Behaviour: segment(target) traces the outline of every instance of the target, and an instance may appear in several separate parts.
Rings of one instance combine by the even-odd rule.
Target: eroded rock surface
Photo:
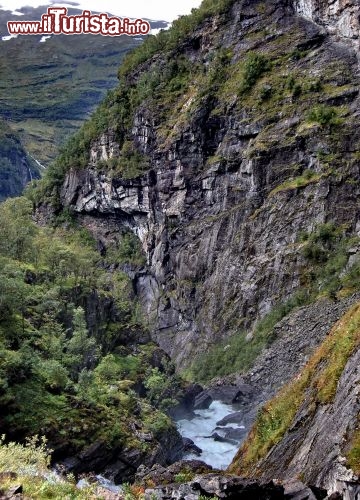
[[[294,0],[295,9],[299,14],[311,19],[315,22],[324,25],[330,33],[335,33],[346,39],[350,39],[359,43],[360,19],[359,3],[355,0]]]

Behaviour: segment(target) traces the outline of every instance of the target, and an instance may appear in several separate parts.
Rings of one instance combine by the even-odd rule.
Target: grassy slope
[[[283,388],[276,397],[265,405],[259,413],[255,424],[247,439],[239,451],[230,468],[231,472],[244,475],[253,474],[257,465],[282,438],[291,426],[298,411],[307,397],[308,405],[323,405],[330,404],[335,396],[338,382],[349,358],[360,345],[360,304],[356,304],[348,311],[334,327],[321,345],[315,352],[305,367],[296,379]],[[360,472],[359,430],[352,438],[348,452],[349,462],[356,472]]]

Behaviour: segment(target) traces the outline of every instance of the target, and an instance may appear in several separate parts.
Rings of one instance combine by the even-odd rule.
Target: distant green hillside
[[[31,155],[46,166],[53,160],[57,153],[60,144],[75,131],[101,100],[108,89],[113,88],[117,82],[116,74],[123,57],[128,51],[141,43],[141,38],[121,37],[114,38],[90,35],[70,36],[59,35],[40,43],[41,36],[21,36],[16,39],[0,40],[0,117],[10,120],[12,128],[18,133],[25,148]],[[47,8],[41,7],[35,9],[27,7],[20,10],[24,13],[23,20],[39,20]],[[6,24],[7,20],[20,19],[7,11],[0,11],[0,37],[8,35]],[[166,22],[152,22],[152,28],[166,27]],[[70,9],[71,15],[79,11]]]

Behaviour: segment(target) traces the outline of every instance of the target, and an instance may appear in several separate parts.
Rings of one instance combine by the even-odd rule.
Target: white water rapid
[[[202,450],[202,454],[199,456],[193,453],[189,453],[183,458],[186,460],[201,460],[215,468],[220,469],[224,469],[229,466],[239,447],[239,443],[234,443],[220,442],[211,437],[215,433],[223,437],[227,428],[245,428],[233,423],[218,427],[217,423],[225,417],[236,411],[232,406],[223,403],[219,401],[214,401],[207,410],[196,410],[194,419],[184,419],[177,421],[178,430],[183,437],[189,438]]]

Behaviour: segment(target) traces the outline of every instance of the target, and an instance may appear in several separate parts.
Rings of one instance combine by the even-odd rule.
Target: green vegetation
[[[144,385],[148,392],[147,396],[153,405],[154,406],[164,411],[176,404],[176,400],[173,399],[173,388],[180,384],[179,383],[174,368],[170,363],[165,372],[161,372],[158,368],[154,368],[148,375],[148,376],[144,382]]]
[[[265,101],[271,98],[272,92],[272,87],[269,85],[265,85],[261,88],[260,93],[260,99],[261,101]]]
[[[295,84],[292,91],[292,98],[295,99],[301,95],[302,93],[302,88],[300,84]]]
[[[308,121],[317,123],[321,125],[322,128],[327,126],[331,127],[342,124],[342,121],[338,115],[337,109],[333,107],[323,105],[319,105],[312,108],[308,113]]]
[[[290,427],[300,407],[306,398],[308,407],[315,409],[317,404],[329,404],[335,396],[338,382],[341,375],[349,358],[360,345],[360,305],[358,304],[348,311],[335,326],[319,348],[315,352],[296,380],[284,387],[277,396],[263,407],[248,438],[239,451],[231,467],[231,473],[246,474],[254,470],[254,466],[267,454],[271,447],[278,443]],[[355,442],[349,458],[355,463],[358,457]]]
[[[38,473],[46,473],[50,464],[50,453],[46,446],[46,439],[39,440],[37,437],[29,438],[27,439],[24,445],[12,442],[5,443],[5,436],[0,437],[0,472],[12,471],[17,474],[30,475]]]
[[[185,471],[180,473],[175,476],[175,482],[178,483],[185,483],[193,480],[194,476],[194,473],[190,471],[191,472],[187,472]]]
[[[316,230],[311,233],[300,233],[300,241],[307,243],[302,250],[304,257],[314,263],[320,263],[325,262],[328,257],[329,253],[342,234],[342,228],[337,228],[335,224],[331,223],[322,224],[317,227]]]
[[[195,31],[199,24],[209,17],[227,12],[235,0],[203,0],[199,8],[193,9],[190,15],[182,16],[175,20],[170,30],[160,32],[158,36],[149,36],[145,42],[138,48],[134,51],[127,55],[119,71],[119,79],[125,77],[139,65],[148,60],[157,53],[162,53],[166,51],[170,51],[177,48],[186,37]]]
[[[33,435],[46,435],[55,446],[67,446],[74,453],[98,439],[112,446],[147,447],[134,436],[131,424],[136,421],[140,430],[156,434],[172,426],[171,420],[149,404],[153,401],[159,407],[151,381],[155,375],[166,382],[168,403],[175,400],[182,384],[165,362],[160,370],[153,372],[152,357],[157,347],[152,344],[134,346],[137,332],[144,330],[129,278],[115,267],[124,263],[138,261],[139,255],[133,240],[128,234],[120,241],[117,261],[111,261],[111,254],[102,258],[95,249],[95,243],[88,233],[74,222],[65,229],[61,226],[42,228],[35,225],[31,218],[32,204],[24,198],[15,198],[0,204],[0,277],[2,285],[0,293],[0,408],[2,417],[0,432],[9,430],[20,439]],[[141,399],[134,391],[134,386],[145,381],[149,384],[149,399]],[[102,318],[104,310],[108,311],[106,321]],[[112,272],[107,271],[111,262]]]
[[[280,304],[272,309],[272,311],[256,324],[253,334],[251,339],[247,338],[247,332],[241,332],[210,348],[203,354],[197,357],[186,374],[188,378],[205,383],[218,376],[225,376],[237,372],[242,372],[250,368],[258,355],[274,340],[273,331],[274,326],[283,318],[295,307],[306,303],[307,299],[306,294],[295,294],[293,298],[284,304]]]
[[[145,255],[142,249],[140,240],[130,231],[128,231],[121,236],[120,240],[108,246],[106,253],[106,260],[109,264],[114,263],[130,264],[136,266],[140,267],[146,264],[146,260]]]
[[[82,490],[77,489],[75,479],[70,476],[66,479],[60,479],[50,470],[50,462],[51,454],[46,445],[46,441],[44,438],[40,440],[36,437],[27,440],[24,445],[13,442],[4,443],[4,435],[0,440],[0,494],[19,484],[23,485],[23,494],[28,498],[40,499],[61,498],[67,498],[83,500],[92,498],[95,493],[95,487],[89,487]]]
[[[241,82],[239,90],[240,94],[248,92],[256,83],[263,74],[271,68],[271,66],[268,60],[264,55],[256,53],[249,53],[244,63],[242,82]]]
[[[149,162],[145,156],[135,149],[134,144],[130,141],[125,141],[122,148],[120,158],[114,160],[114,166],[112,170],[112,175],[116,177],[119,176],[125,178],[135,178],[140,176],[149,169]]]
[[[355,262],[352,266],[344,271],[346,265],[348,261],[348,249],[359,241],[357,237],[347,236],[345,227],[336,227],[332,222],[324,224],[320,224],[311,234],[304,233],[299,236],[303,242],[301,250],[308,263],[303,273],[303,281],[314,298],[319,295],[326,295],[331,297],[358,289],[360,282],[360,278],[359,274],[360,270],[359,263]]]
[[[272,190],[269,194],[269,196],[273,196],[280,192],[288,191],[296,189],[305,187],[311,184],[318,182],[324,175],[322,174],[318,174],[311,170],[305,170],[301,176],[296,177],[292,179],[291,178],[287,180],[283,183]]]
[[[350,440],[350,445],[346,454],[348,464],[355,473],[359,475],[360,473],[360,439],[359,418],[358,420],[357,427]]]

